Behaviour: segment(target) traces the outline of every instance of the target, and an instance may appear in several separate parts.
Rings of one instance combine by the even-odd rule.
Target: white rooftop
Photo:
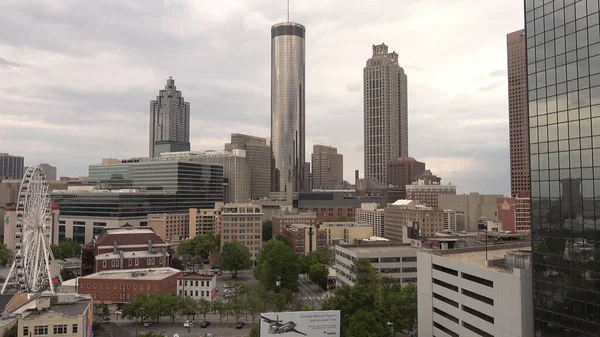
[[[151,230],[144,228],[116,228],[114,229],[108,229],[107,232],[112,235],[131,234],[129,235],[142,234],[152,234],[155,232]]]
[[[88,275],[81,277],[81,279],[133,279],[156,280],[161,280],[174,275],[181,272],[180,270],[174,268],[168,267],[162,268],[156,268],[136,269],[116,270],[104,271]]]
[[[393,205],[404,206],[408,205],[413,202],[413,200],[399,199],[393,203]]]

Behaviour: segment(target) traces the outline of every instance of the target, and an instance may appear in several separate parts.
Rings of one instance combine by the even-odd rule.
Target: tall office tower
[[[323,145],[313,145],[312,162],[312,166],[313,188],[320,189],[327,189],[334,185],[343,181],[343,155],[338,153],[337,152],[337,148]]]
[[[176,90],[173,78],[170,76],[164,90],[160,90],[156,100],[150,101],[149,158],[159,157],[161,152],[168,152],[190,151],[189,137],[190,133],[190,103],[184,101],[181,91]]]
[[[537,1],[525,0],[525,11],[527,54],[530,161],[531,173],[531,220],[533,259],[534,320],[535,336],[600,336],[600,244],[600,227],[598,223],[600,196],[600,104],[600,39],[598,1]]]
[[[509,119],[510,153],[511,195],[515,197],[524,197],[529,195],[529,155],[528,132],[527,97],[526,41],[525,32],[523,29],[507,34],[507,55],[508,77]]]
[[[18,156],[9,155],[8,153],[0,153],[0,180],[4,177],[11,179],[22,179],[24,172],[24,157]]]
[[[398,54],[394,52],[388,53],[388,46],[382,44],[373,46],[373,56],[367,60],[364,70],[364,154],[365,178],[375,180],[383,185],[387,185],[387,166],[388,162],[399,157],[408,157],[408,122],[407,77],[403,69],[398,63]]]
[[[290,188],[294,193],[304,189],[305,147],[305,27],[299,24],[290,22],[275,24],[271,29],[272,44],[271,53],[271,138],[272,160],[272,183],[271,190],[275,192],[287,192]]]
[[[388,180],[387,181],[388,185],[399,187],[404,187],[411,184],[425,172],[426,164],[418,161],[410,157],[400,157],[392,160],[388,162],[387,169]]]
[[[271,177],[271,150],[266,138],[234,133],[231,136],[231,143],[225,144],[225,150],[230,151],[237,149],[245,150],[250,166],[250,195],[253,200],[268,197],[270,191]]]

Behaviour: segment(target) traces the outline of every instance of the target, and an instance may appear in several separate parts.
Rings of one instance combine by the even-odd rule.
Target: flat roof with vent
[[[155,280],[161,280],[177,274],[182,272],[179,270],[174,268],[168,267],[162,268],[156,268],[134,269],[116,270],[104,271],[88,275],[80,278],[83,280],[88,279],[132,279]]]

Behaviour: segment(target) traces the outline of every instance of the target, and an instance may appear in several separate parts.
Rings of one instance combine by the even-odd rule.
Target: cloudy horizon
[[[224,0],[219,2],[183,0],[147,1],[34,1],[4,0],[0,6],[0,54],[0,97],[4,103],[0,116],[0,152],[24,156],[26,165],[46,162],[58,167],[58,176],[86,176],[88,164],[98,163],[104,158],[125,158],[148,156],[149,105],[171,76],[191,106],[191,150],[221,150],[233,132],[270,137],[270,26],[286,19],[286,0]],[[344,178],[352,183],[356,168],[363,174],[363,129],[362,70],[374,44],[384,43],[399,54],[399,62],[408,76],[409,134],[409,155],[427,164],[427,168],[443,178],[442,183],[456,184],[460,193],[476,192],[510,194],[509,170],[508,109],[506,69],[506,35],[523,27],[523,1],[423,0],[406,3],[388,0],[358,1],[327,0],[315,1],[292,0],[290,20],[306,26],[306,155],[309,162],[313,144],[334,145],[344,156]]]

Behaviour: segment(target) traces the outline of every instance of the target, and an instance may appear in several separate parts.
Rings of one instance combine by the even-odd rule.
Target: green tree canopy
[[[196,311],[198,314],[203,316],[203,320],[206,321],[206,315],[212,311],[212,303],[208,300],[204,298],[200,298],[196,303]]]
[[[18,335],[18,324],[15,323],[10,329],[5,330],[4,334],[3,332],[3,337],[17,337]]]
[[[347,217],[343,215],[341,215],[337,217],[335,221],[338,222],[347,222],[349,221]]]
[[[263,241],[267,241],[271,239],[272,239],[273,227],[272,229],[273,224],[271,220],[264,220],[262,224],[262,237]]]
[[[60,270],[60,273],[63,281],[66,281],[75,278],[75,274],[74,273],[71,269],[67,268],[64,268]]]
[[[312,281],[324,289],[326,288],[329,274],[329,269],[324,265],[320,263],[316,263],[311,266],[309,272],[309,277],[311,281]]]
[[[296,253],[288,246],[279,240],[271,240],[263,244],[259,252],[257,259],[257,265],[255,268],[255,276],[261,283],[266,290],[272,290],[279,291],[285,289],[295,292],[299,286],[298,275],[299,277],[300,267]],[[276,285],[279,281],[279,286]]]
[[[12,262],[12,258],[13,254],[12,253],[8,248],[6,244],[2,243],[1,245],[0,243],[0,265],[2,266],[6,266],[10,263]]]
[[[228,270],[232,272],[232,278],[237,278],[238,271],[247,269],[251,268],[252,264],[252,255],[250,252],[249,248],[245,246],[235,239],[234,241],[228,242],[223,245],[223,247],[220,258],[222,269]]]
[[[55,259],[79,258],[81,254],[81,245],[77,242],[70,239],[66,239],[62,241],[57,245],[51,245],[52,252]]]

